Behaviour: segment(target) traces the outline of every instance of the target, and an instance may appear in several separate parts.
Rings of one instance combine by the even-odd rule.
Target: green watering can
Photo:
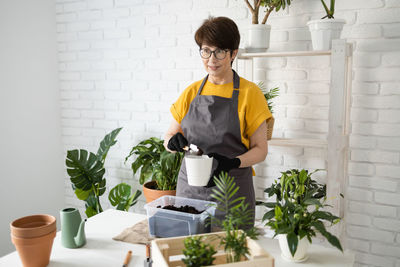
[[[86,244],[85,227],[85,223],[87,219],[82,220],[78,209],[72,208],[67,208],[60,211],[61,223],[61,242],[64,247],[69,248],[77,248],[81,247]]]

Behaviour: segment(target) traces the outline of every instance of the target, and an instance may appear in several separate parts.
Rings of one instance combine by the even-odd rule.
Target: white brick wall
[[[59,75],[61,95],[63,138],[65,151],[77,147],[95,150],[104,134],[117,127],[123,127],[117,146],[113,147],[106,165],[109,187],[123,180],[138,187],[137,177],[133,178],[128,165],[123,165],[123,161],[132,146],[142,139],[152,136],[162,137],[170,121],[169,107],[187,85],[202,78],[204,74],[193,37],[194,32],[205,17],[222,15],[232,17],[240,27],[242,37],[241,46],[245,44],[247,36],[246,28],[250,21],[248,10],[242,0],[175,0],[171,1],[153,0],[56,0],[58,43]],[[350,148],[349,177],[346,199],[346,246],[356,252],[356,266],[400,266],[400,139],[400,16],[400,0],[337,0],[336,17],[347,21],[342,34],[354,47]],[[279,86],[282,94],[275,102],[275,136],[296,136],[301,135],[326,138],[328,121],[330,65],[328,57],[263,59],[257,61],[256,80],[265,80],[267,87]],[[307,50],[311,48],[310,37],[306,25],[308,20],[322,17],[323,10],[319,0],[295,0],[289,9],[278,13],[273,12],[269,21],[272,27],[271,50]],[[258,196],[263,197],[262,189],[279,176],[279,172],[291,168],[310,168],[325,167],[327,153],[321,149],[270,147],[267,161],[256,166],[257,176],[255,180]],[[70,184],[66,176],[66,200],[69,205],[83,207],[70,190]],[[143,200],[134,210],[142,213]],[[317,176],[323,181],[327,177],[322,173]]]

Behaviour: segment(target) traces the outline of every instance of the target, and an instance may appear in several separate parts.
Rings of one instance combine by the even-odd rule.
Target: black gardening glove
[[[206,187],[211,187],[215,186],[214,178],[215,176],[218,178],[221,172],[228,172],[232,169],[237,168],[240,166],[241,162],[239,158],[236,158],[230,159],[222,155],[215,153],[211,153],[207,155],[216,159],[218,164],[216,169],[214,171]]]
[[[174,151],[182,152],[184,151],[183,148],[184,147],[188,145],[188,141],[187,140],[182,134],[183,133],[178,132],[178,133],[174,135],[169,139],[168,144],[167,146],[169,150]]]

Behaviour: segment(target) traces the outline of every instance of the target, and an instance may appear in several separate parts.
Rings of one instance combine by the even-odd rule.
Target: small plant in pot
[[[267,21],[272,11],[276,11],[283,10],[291,4],[291,0],[253,0],[251,5],[249,0],[244,0],[251,13],[252,17],[252,23],[250,27],[248,33],[248,43],[246,47],[246,52],[265,52],[269,47],[271,26],[266,24]],[[259,23],[259,13],[261,8],[265,8],[265,14],[260,24]]]
[[[161,139],[155,137],[151,137],[142,141],[137,145],[132,148],[129,154],[125,159],[125,163],[130,157],[136,156],[135,160],[132,162],[131,167],[134,174],[140,169],[139,183],[143,185],[143,190],[147,203],[164,195],[175,195],[178,176],[184,154],[179,152],[175,153],[171,153],[166,150]]]
[[[306,170],[291,169],[282,173],[282,176],[264,191],[270,197],[275,197],[275,201],[271,202],[258,202],[257,205],[263,205],[271,209],[264,214],[263,221],[267,221],[266,225],[272,229],[278,237],[282,252],[282,257],[288,260],[299,262],[307,259],[306,251],[308,246],[312,241],[312,237],[316,236],[317,231],[327,239],[330,244],[342,251],[342,247],[338,238],[327,231],[324,222],[332,225],[339,222],[340,218],[327,211],[322,210],[329,205],[326,204],[326,185],[320,184],[311,178],[312,174],[319,170],[310,173]]]
[[[346,22],[342,19],[338,19],[334,18],[335,8],[335,0],[330,0],[330,7],[328,7],[324,0],[320,0],[323,7],[326,13],[321,19],[309,21],[307,24],[311,33],[312,42],[313,50],[330,50],[331,48],[332,40],[339,39],[343,26]]]
[[[190,236],[185,239],[184,242],[185,249],[183,251],[183,255],[186,257],[182,260],[186,265],[188,267],[193,267],[206,266],[213,265],[215,258],[214,256],[217,252],[213,246],[204,242],[204,236]]]
[[[67,172],[70,177],[72,187],[78,199],[85,201],[86,215],[90,217],[102,212],[103,210],[100,200],[100,197],[106,192],[106,182],[104,165],[109,149],[117,142],[116,137],[123,128],[117,128],[105,136],[101,142],[97,153],[95,154],[84,149],[80,149],[68,150],[66,160]],[[125,183],[120,183],[111,189],[108,198],[112,206],[116,207],[117,210],[123,210],[128,211],[129,208],[136,204],[141,193],[138,189],[134,194],[131,194],[131,186]]]
[[[274,105],[273,104],[272,99],[278,96],[279,96],[279,87],[272,88],[269,90],[267,90],[265,85],[263,82],[260,82],[259,81],[258,86],[262,91],[267,102],[268,106],[268,108],[272,114],[274,113],[273,109]],[[267,140],[271,140],[272,136],[275,119],[273,116],[267,120]]]

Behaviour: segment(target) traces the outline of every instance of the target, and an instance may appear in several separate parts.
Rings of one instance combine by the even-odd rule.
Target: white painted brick
[[[72,82],[71,83],[71,90],[90,90],[94,89],[94,83],[89,81],[76,81]]]
[[[264,58],[254,59],[254,63],[258,68],[265,69],[271,69],[282,68],[286,66],[287,64],[287,60],[286,58],[282,58],[274,57],[272,58]],[[294,68],[296,67],[292,66],[290,66]]]
[[[89,49],[90,45],[88,42],[81,41],[77,41],[75,42],[69,42],[67,46],[68,48],[68,50],[73,51],[85,50]]]
[[[76,41],[78,38],[77,33],[73,32],[74,33],[68,32],[70,33],[65,32],[67,33],[58,33],[57,36],[57,41],[59,42],[63,42]]]
[[[379,110],[379,120],[380,122],[395,123],[400,123],[400,110]]]
[[[358,40],[357,45],[357,50],[361,52],[378,51],[398,51],[398,47],[400,46],[400,40],[398,39],[378,39],[376,40]]]
[[[383,66],[394,67],[399,67],[400,65],[400,52],[390,52],[392,53],[387,53],[383,54],[382,59],[382,64]],[[400,72],[400,69],[398,69],[399,70]]]
[[[170,15],[149,15],[145,17],[145,24],[148,25],[152,26],[157,25],[169,25],[174,24],[177,22],[177,18],[176,15],[168,14]]]
[[[103,111],[89,110],[83,110],[82,112],[81,110],[82,117],[88,119],[103,119],[105,116]]]
[[[380,92],[381,95],[398,95],[400,91],[400,83],[396,82],[398,83],[381,83],[381,87]]]
[[[62,126],[74,128],[89,128],[93,126],[93,124],[91,120],[83,119],[62,119],[61,122]]]
[[[384,256],[379,256],[368,253],[356,253],[355,256],[355,261],[366,265],[361,265],[363,266],[375,266],[384,267],[393,266],[395,260]]]
[[[121,89],[124,90],[131,90],[135,92],[143,92],[147,90],[148,89],[147,84],[147,82],[133,81],[121,81]]]
[[[130,96],[129,92],[105,92],[105,99],[108,100],[117,100],[121,101],[126,100],[127,102],[130,98]]]
[[[159,14],[160,12],[160,8],[166,5],[151,4],[147,4],[145,5],[141,5],[135,6],[130,8],[131,12],[131,15],[135,16],[138,15],[144,15]]]
[[[103,56],[103,58],[107,60],[120,59],[124,59],[128,58],[129,54],[130,53],[126,50],[117,49],[114,49],[110,50],[104,51]]]
[[[75,92],[61,92],[60,97],[63,101],[64,100],[79,99],[79,94]]]
[[[71,61],[75,61],[77,58],[76,53],[64,52],[62,53],[58,53],[58,60],[61,62]]]
[[[104,99],[104,95],[103,92],[100,92],[97,91],[93,92],[83,92],[79,93],[80,98],[83,100],[102,100]]]
[[[96,61],[92,63],[91,62],[91,66],[92,70],[96,71],[107,70],[113,70],[117,67],[115,67],[115,62],[112,60],[104,60],[102,61]]]
[[[157,52],[155,49],[143,48],[144,49],[139,49],[131,50],[129,56],[130,58],[137,59],[141,59],[156,58],[158,57]]]
[[[377,203],[390,205],[394,205],[399,206],[400,204],[400,194],[396,193],[379,192],[375,192],[375,194],[374,198]],[[400,167],[397,167],[398,170],[400,170]],[[400,178],[399,176],[396,178]],[[399,175],[398,172],[397,175]]]
[[[385,163],[394,164],[399,162],[399,153],[388,152],[384,151],[378,151],[356,150],[352,150],[351,153],[351,160],[358,161],[370,162],[379,163]]]
[[[104,39],[116,39],[129,38],[130,35],[128,30],[124,29],[115,29],[111,30],[104,30]]]
[[[309,30],[307,29],[309,28],[305,28],[303,29],[299,29],[289,30],[288,32],[289,36],[289,40],[299,41],[300,40],[311,40],[311,35]]]
[[[56,27],[57,33],[61,33],[66,32],[66,24],[58,23],[57,23]]]
[[[87,72],[82,72],[81,75],[81,79],[87,81],[94,81],[105,80],[105,73],[103,72],[89,71]]]
[[[128,102],[124,102],[120,103],[119,108],[120,106],[120,110],[125,111],[135,111],[140,112],[140,111],[144,112],[146,111],[145,104],[141,102],[135,101],[130,101]]]
[[[349,165],[349,174],[356,175],[373,175],[374,173],[375,167],[373,164],[365,163],[360,163],[350,162]]]
[[[129,49],[144,48],[146,47],[145,42],[144,40],[133,38],[129,39],[126,39],[118,41],[117,44],[118,48]]]
[[[299,118],[318,119],[327,120],[328,118],[328,110],[327,108],[307,107],[288,107],[287,110],[287,116],[293,118]]]
[[[394,23],[392,24],[382,25],[383,29],[383,36],[386,37],[392,38],[395,37],[400,37],[400,24],[398,23]]]
[[[130,80],[132,77],[132,73],[130,71],[126,71],[110,72],[110,71],[106,73],[106,79],[109,80],[114,80],[118,81],[123,80]]]
[[[56,20],[58,23],[65,22],[72,22],[77,20],[77,15],[74,13],[67,13],[63,14],[60,14],[56,15]]]
[[[116,48],[116,46],[117,42],[114,40],[105,40],[101,41],[92,41],[91,44],[91,48],[96,49],[107,49]]]
[[[349,213],[346,218],[346,223],[362,226],[370,226],[372,221],[370,216],[364,214],[350,213]],[[350,196],[351,196],[351,191],[350,193],[346,193]]]
[[[94,109],[114,110],[116,110],[118,109],[118,103],[107,100],[108,101],[94,101],[93,106]]]
[[[358,53],[354,54],[354,61],[353,63],[355,67],[377,67],[379,66],[381,62],[381,58],[380,53],[376,53],[371,52],[367,53]]]
[[[160,37],[164,38],[173,36],[184,35],[188,35],[192,33],[192,28],[188,25],[184,23],[176,23],[178,24],[166,25],[161,25],[159,29],[160,29]]]
[[[75,2],[71,3],[66,3],[63,5],[63,9],[65,13],[72,12],[80,11],[82,10],[86,10],[87,8],[87,3],[83,2]]]
[[[131,119],[131,114],[128,112],[123,112],[121,111],[117,112],[113,112],[109,111],[105,113],[105,119],[110,120],[112,120],[117,121],[121,119],[122,120],[127,120]]]
[[[376,166],[376,174],[383,177],[388,177],[395,178],[399,179],[400,177],[400,167],[396,166],[390,166],[386,165],[384,166]]]
[[[115,61],[116,65],[116,68],[119,70],[132,70],[130,71],[140,70],[144,68],[144,64],[142,60],[135,60],[129,59],[127,60],[119,60]]]
[[[81,129],[76,128],[72,128],[64,127],[62,129],[62,135],[65,136],[63,135],[70,136],[74,136],[81,135]]]
[[[370,135],[385,136],[394,136],[392,137],[398,136],[398,134],[400,130],[400,125],[396,124],[370,123],[353,123],[352,127],[353,133]]]
[[[103,81],[99,82],[96,82],[95,85],[96,89],[111,91],[114,90],[120,90],[121,86],[120,82],[118,81]]]
[[[375,241],[392,242],[394,241],[394,237],[392,232],[374,229],[369,228],[365,227],[349,225],[347,228],[347,233],[350,237],[366,239],[368,240]]]
[[[400,151],[400,138],[396,137],[379,137],[377,141],[377,147],[381,149],[383,149],[391,151]]]
[[[83,52],[78,52],[78,59],[81,60],[85,60],[96,61],[101,59],[102,57],[102,53],[97,51],[81,51]]]
[[[89,30],[90,26],[90,24],[86,22],[74,22],[76,23],[71,23],[67,24],[67,31],[72,32],[81,31],[85,31]]]
[[[307,96],[307,105],[311,106],[320,107],[325,107],[329,106],[329,96],[327,95],[309,95],[311,96]]]
[[[87,62],[71,62],[66,64],[66,69],[69,71],[85,71],[90,69],[90,64]]]
[[[62,43],[58,43],[57,46],[57,51],[62,52],[67,50],[67,45]]]
[[[386,244],[384,244],[372,243],[371,250],[372,253],[380,255],[384,255],[396,257],[400,254],[400,247],[389,246]]]
[[[300,24],[301,25],[306,25],[306,24],[309,20],[309,16],[305,15],[300,15],[302,16],[282,17],[270,17],[268,20],[270,25],[273,25],[274,30],[277,29],[281,30],[284,29],[286,30],[292,28],[298,28]]]
[[[169,2],[168,0],[168,5],[160,5],[160,7],[159,9],[161,14],[173,14],[177,12],[179,10],[192,10],[193,2],[191,1],[170,0]],[[212,7],[216,7],[215,4],[216,4],[215,1],[212,3]],[[158,10],[158,9],[159,8],[155,9]]]
[[[348,34],[344,33],[344,36],[354,39],[378,38],[383,35],[382,34],[382,30],[380,25],[363,24],[359,25],[354,25],[351,27],[345,27],[344,29],[349,31],[349,33]]]
[[[368,254],[370,247],[370,243],[365,241],[354,239],[347,239],[347,244],[349,249],[356,251],[367,252]]]
[[[159,114],[155,113],[150,113],[136,112],[132,112],[132,121],[140,121],[147,122],[149,121],[154,122],[159,121]]]
[[[391,206],[384,205],[370,204],[362,203],[353,201],[349,201],[349,210],[353,212],[364,214],[367,214],[375,216],[382,216],[396,218],[396,208]]]
[[[145,23],[145,17],[143,16],[134,16],[136,17],[131,17],[119,19],[117,21],[117,27],[120,28],[140,27],[144,27]]]
[[[106,131],[103,129],[85,129],[82,131],[82,135],[84,136],[93,137],[105,136],[106,135]]]
[[[143,3],[143,0],[115,0],[115,4],[117,7],[122,6],[127,6],[138,5]]]
[[[363,9],[358,11],[358,13],[357,22],[361,24],[368,23],[391,23],[398,22],[398,15],[400,12],[400,8],[392,8],[388,9],[379,9],[365,10]]]
[[[399,73],[400,69],[392,68],[385,68],[381,67],[379,68],[367,69],[363,68],[358,69],[355,71],[355,75],[354,79],[358,81],[399,81],[400,79],[397,74]]]
[[[88,0],[88,9],[101,9],[112,8],[114,4],[113,1],[114,0]]]
[[[289,42],[270,42],[270,47],[268,50],[272,52],[277,51],[301,51],[310,50],[310,42],[308,41],[293,41]]]
[[[379,0],[353,0],[351,1],[337,1],[335,6],[335,10],[341,10],[356,9],[358,10],[362,8],[362,9],[379,8],[384,6],[383,1]]]
[[[398,220],[383,218],[374,218],[373,223],[375,226],[381,229],[397,232],[400,232],[400,221]]]
[[[308,72],[308,79],[311,81],[326,81],[330,79],[330,71],[327,69],[313,69]]]
[[[372,200],[372,192],[366,190],[353,188],[349,188],[347,191],[347,197],[349,200],[362,201],[371,202]]]
[[[114,129],[118,127],[118,122],[116,121],[97,120],[96,119],[93,123],[93,127],[98,128],[103,128],[110,130]]]
[[[314,56],[312,57],[288,57],[287,60],[287,64],[288,68],[304,68],[323,69],[328,69],[330,65],[330,58],[325,56]]]
[[[374,108],[378,109],[389,108],[395,108],[395,109],[399,107],[400,99],[400,95],[396,95],[398,96],[353,96],[353,107]]]
[[[398,184],[396,182],[380,177],[375,177],[355,176],[349,176],[349,185],[353,187],[358,187],[371,189],[382,190],[393,192],[396,192]]]
[[[66,81],[79,80],[80,78],[80,73],[74,72],[64,72],[59,74],[59,79],[62,81]]]
[[[90,21],[94,20],[99,19],[102,17],[102,11],[98,10],[88,10],[86,11],[79,11],[78,13],[78,17],[79,21]]]
[[[351,111],[351,119],[352,121],[365,122],[376,122],[378,119],[378,112],[377,110],[365,109],[356,108],[352,108]]]
[[[103,39],[103,32],[101,31],[88,31],[86,32],[79,32],[78,35],[78,39],[81,40],[99,40]]]
[[[316,82],[301,82],[295,81],[297,82],[288,82],[288,93],[310,94],[328,94],[329,92],[329,85],[328,83]]]
[[[319,133],[324,133],[328,132],[329,124],[328,126],[329,122],[327,121],[319,121],[312,120],[308,121],[305,121],[305,128],[307,131]]]
[[[386,0],[385,3],[385,7],[400,7],[400,2],[397,0]]]
[[[378,83],[374,82],[353,82],[352,88],[352,92],[355,94],[377,94],[379,90],[379,88]]]
[[[56,9],[56,14],[61,13],[63,13],[63,4],[57,4],[55,5]]]
[[[107,9],[103,10],[103,18],[108,19],[112,19],[117,18],[126,17],[130,15],[130,10],[127,8],[114,8],[112,9]],[[118,3],[118,1],[115,2]],[[100,21],[99,21],[100,23],[102,22]]]
[[[293,81],[294,80],[304,80],[307,78],[307,74],[305,71],[297,70],[269,70],[267,74],[267,79],[270,77],[277,80]]]
[[[79,118],[80,116],[80,112],[76,110],[67,109],[63,109],[65,110],[62,110],[61,114],[62,118]]]
[[[278,31],[273,30],[275,31],[271,31],[270,36],[270,40],[273,42],[287,42],[289,38],[289,34],[288,31],[276,30]]]

